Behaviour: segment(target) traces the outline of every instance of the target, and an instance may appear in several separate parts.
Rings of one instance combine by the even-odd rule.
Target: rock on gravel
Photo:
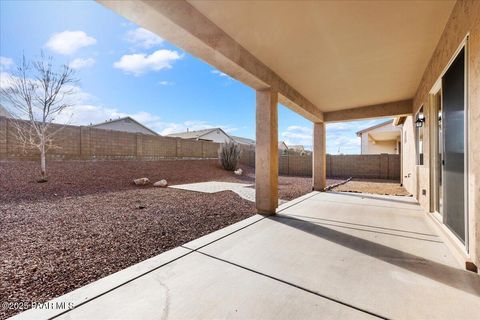
[[[237,175],[242,175],[243,174],[243,170],[240,168],[236,170],[233,172]]]
[[[158,181],[153,184],[154,187],[164,187],[168,186],[168,182],[164,179],[163,179],[159,181]]]
[[[135,179],[133,180],[134,184],[138,186],[143,186],[149,184],[149,182],[150,182],[148,178],[144,177],[145,178],[141,178]]]

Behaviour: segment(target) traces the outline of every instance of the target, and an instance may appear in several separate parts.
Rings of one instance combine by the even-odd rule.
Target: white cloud
[[[74,105],[74,107],[67,108],[61,113],[57,115],[53,115],[47,120],[58,123],[71,123],[72,110],[92,101],[94,97],[77,86],[71,85],[65,85],[60,92],[60,97],[64,93],[69,92],[64,96],[63,96],[61,101],[57,101],[57,103],[64,103],[68,105]],[[5,89],[12,86],[12,81],[15,81],[16,76],[6,72],[0,72],[0,88]],[[16,117],[25,118],[26,114],[20,110],[13,107],[9,101],[4,101],[4,106]],[[33,107],[34,116],[38,119],[41,115],[42,108],[37,102]],[[29,78],[32,83],[37,86],[39,91],[41,85],[40,81]],[[37,94],[42,94],[41,92],[37,92]]]
[[[227,87],[234,83],[235,80],[236,82],[236,79],[232,78],[232,77],[225,73],[220,71],[221,70],[213,69],[215,70],[211,70],[211,74],[213,74],[217,76],[221,79],[223,79],[223,86]]]
[[[312,144],[312,137],[313,133],[312,128],[299,126],[289,126],[286,131],[281,133],[281,139],[283,139],[287,145],[303,145],[309,148]]]
[[[72,54],[78,50],[78,49],[92,45],[96,43],[96,39],[87,35],[84,31],[67,31],[62,32],[53,34],[44,46],[55,52],[61,54]]]
[[[382,119],[353,121],[347,122],[329,123],[326,128],[327,134],[327,152],[331,154],[359,154],[361,142],[359,137],[357,137],[356,132],[379,123],[387,120],[387,117]]]
[[[96,61],[92,58],[77,58],[75,59],[69,63],[69,67],[76,70],[92,66],[95,62]]]
[[[172,63],[177,60],[181,59],[181,55],[176,51],[162,49],[156,51],[150,55],[144,54],[139,54],[123,55],[120,60],[114,63],[114,67],[137,76],[149,71],[158,71],[164,69],[168,69],[172,68]]]
[[[136,46],[141,47],[147,49],[161,44],[164,40],[160,37],[153,33],[143,28],[138,28],[136,29],[127,31],[126,36],[125,34],[125,39]]]
[[[67,121],[72,124],[77,125],[86,125],[100,123],[113,119],[129,116],[162,135],[166,135],[177,132],[183,132],[188,130],[197,130],[220,127],[228,133],[230,133],[238,129],[228,125],[212,125],[205,121],[200,121],[192,120],[179,123],[162,121],[161,117],[150,113],[142,111],[135,113],[130,113],[122,112],[117,109],[90,104],[80,104],[70,108],[63,113],[56,119],[60,123],[64,123]]]
[[[14,64],[14,63],[13,59],[6,57],[0,56],[0,68],[3,69],[7,69],[11,68]]]
[[[12,75],[10,73],[6,72],[0,72],[0,88],[2,89],[6,89],[12,86],[11,83],[12,79]]]
[[[212,70],[211,73],[219,76],[220,77],[225,77],[232,78],[228,75],[227,74],[215,69],[216,70]]]
[[[327,134],[327,139],[328,153],[333,154],[360,154],[360,138],[345,135],[341,136],[328,136]]]
[[[67,86],[64,90],[71,90],[72,94],[65,97],[64,103],[72,105],[55,118],[54,122],[59,123],[68,123],[74,125],[86,125],[104,122],[106,120],[129,116],[162,135],[165,135],[176,132],[181,132],[189,130],[197,130],[220,127],[227,133],[231,133],[239,129],[230,125],[216,124],[212,124],[206,121],[192,120],[177,123],[163,121],[160,116],[144,111],[133,113],[122,112],[116,108],[99,105],[95,103],[95,97],[84,91],[80,87],[74,86]],[[10,80],[13,76],[6,72],[0,72],[0,86],[4,88],[9,86]]]
[[[164,86],[174,85],[174,82],[168,81],[159,81],[158,84]]]

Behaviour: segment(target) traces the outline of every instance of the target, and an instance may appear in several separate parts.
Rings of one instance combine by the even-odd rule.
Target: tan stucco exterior
[[[278,105],[278,93],[272,90],[262,90],[256,92],[256,148],[255,169],[256,206],[259,212],[263,214],[275,214],[278,203]]]
[[[370,127],[357,132],[357,134],[361,141],[361,154],[365,155],[370,154],[380,154],[384,153],[391,154],[398,154],[400,150],[398,148],[401,133],[401,129],[393,125],[393,121],[390,120],[386,122],[372,127]]]
[[[323,191],[326,187],[326,127],[325,123],[315,123],[313,133],[313,189],[317,191]]]
[[[432,114],[432,101],[430,93],[436,82],[440,78],[464,40],[468,37],[467,42],[467,83],[466,87],[467,107],[467,119],[468,139],[467,146],[468,168],[468,189],[466,194],[468,198],[468,218],[469,229],[468,236],[469,240],[464,254],[480,266],[480,127],[479,123],[480,119],[480,1],[467,0],[457,2],[447,23],[441,37],[426,69],[413,100],[414,114],[423,106],[425,115]],[[432,210],[430,199],[432,193],[431,186],[432,165],[430,157],[433,153],[432,141],[433,137],[430,128],[434,117],[430,117],[425,123],[424,140],[424,165],[416,165],[415,134],[412,117],[408,117],[403,127],[403,135],[407,137],[407,142],[403,147],[403,183],[407,190],[414,194],[422,206],[428,211]],[[406,177],[409,173],[411,177]]]
[[[157,135],[159,134],[152,130],[133,119],[129,117],[117,119],[107,121],[103,123],[92,125],[92,127],[100,129],[110,130],[124,132],[137,133],[141,133],[151,135]]]

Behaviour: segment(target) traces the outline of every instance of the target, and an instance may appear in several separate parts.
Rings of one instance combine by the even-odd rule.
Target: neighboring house
[[[247,146],[255,148],[256,142],[255,140],[247,138],[236,136],[231,136],[231,137],[236,143]]]
[[[1,104],[0,106],[0,116],[6,117],[8,118],[12,118],[12,114],[11,116],[10,112],[7,111],[6,108],[4,108]]]
[[[140,133],[159,136],[159,134],[130,117],[126,117],[112,120],[105,121],[107,122],[91,125],[91,127],[102,129],[118,131],[136,133]]]
[[[298,153],[302,153],[305,152],[305,147],[302,145],[291,145],[287,147],[288,150],[294,152]]]
[[[357,136],[361,138],[361,154],[380,154],[384,153],[391,154],[399,154],[401,149],[401,129],[395,126],[394,125],[392,119],[370,127],[357,132]]]
[[[289,148],[288,147],[284,141],[279,141],[278,144],[278,152],[281,154],[285,154],[287,153]]]
[[[188,139],[203,140],[210,141],[218,143],[223,143],[227,142],[232,141],[232,137],[231,137],[220,128],[210,128],[208,129],[192,131],[181,132],[169,134],[168,136],[173,137],[178,137],[184,139]]]

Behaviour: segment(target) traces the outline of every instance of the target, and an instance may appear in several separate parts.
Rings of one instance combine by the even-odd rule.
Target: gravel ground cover
[[[0,301],[16,302],[25,301],[44,302],[153,256],[253,215],[255,211],[254,204],[229,191],[212,194],[199,193],[173,189],[140,188],[135,190],[127,190],[77,196],[58,197],[54,199],[27,201],[21,201],[15,205],[0,203],[0,246],[1,257],[0,278]],[[13,315],[14,310],[0,310],[0,318]]]
[[[399,181],[392,180],[370,179],[353,179],[346,183],[332,189],[332,191],[355,192],[371,193],[375,194],[388,195],[409,196],[410,195],[405,188],[401,186]]]
[[[237,176],[231,172],[227,172],[220,167],[217,160],[165,160],[163,161],[64,161],[51,161],[47,163],[48,183],[38,184],[35,180],[38,176],[38,163],[29,161],[16,161],[0,162],[0,203],[52,198],[95,194],[123,190],[130,190],[138,188],[132,184],[132,179],[142,177],[148,177],[152,183],[165,178],[170,185],[209,181],[217,181],[247,183],[255,184],[255,173],[254,168],[242,166],[243,176]],[[279,176],[279,198],[287,200],[291,200],[311,191],[312,182],[310,177]],[[337,179],[328,179],[328,185],[341,181]]]
[[[255,211],[254,204],[229,191],[210,194],[168,188],[138,187],[132,184],[132,179],[146,176],[153,182],[166,178],[171,185],[206,181],[219,181],[249,183],[254,184],[254,168],[242,167],[245,175],[237,176],[220,168],[216,160],[186,160],[182,161],[136,161],[60,162],[49,161],[48,166],[49,182],[40,184],[35,182],[38,172],[38,162],[0,162],[0,302],[44,302],[177,246],[253,215]],[[299,177],[280,177],[280,197],[289,200],[311,191],[311,179]],[[0,310],[0,319],[10,316],[22,310]]]

